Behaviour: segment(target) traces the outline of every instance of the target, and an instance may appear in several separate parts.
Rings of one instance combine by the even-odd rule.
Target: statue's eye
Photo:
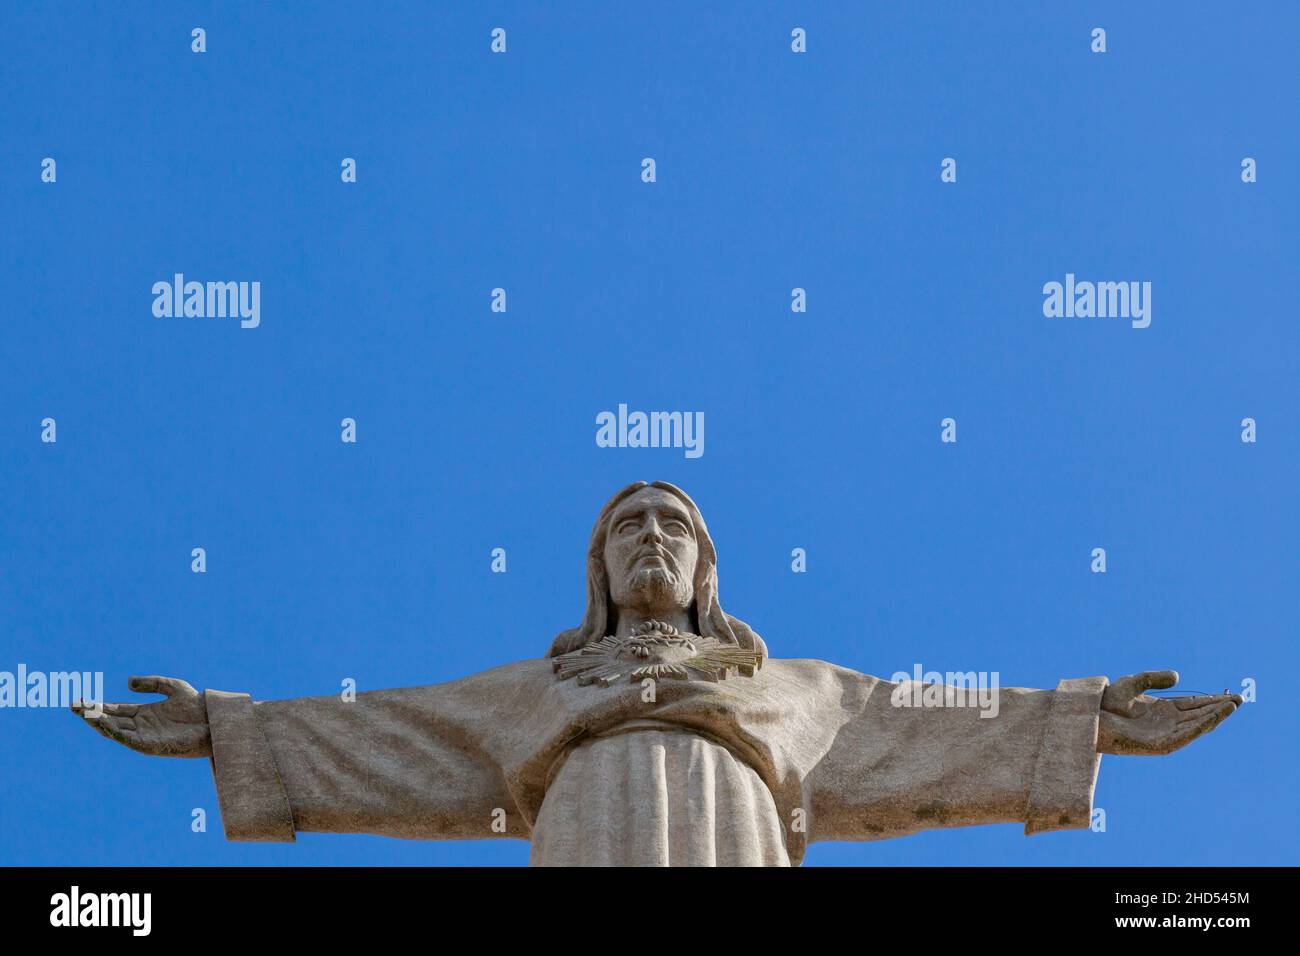
[[[616,529],[618,533],[623,534],[636,530],[638,526],[636,521],[629,519],[620,523]]]
[[[684,534],[688,531],[683,522],[673,520],[665,523],[665,527],[670,531],[676,534]]]

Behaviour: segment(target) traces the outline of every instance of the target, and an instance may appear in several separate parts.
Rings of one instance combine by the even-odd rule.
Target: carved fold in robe
[[[352,703],[330,696],[255,703],[245,694],[207,691],[213,769],[226,836],[232,840],[292,841],[297,831],[370,833],[416,839],[520,838],[533,840],[533,864],[800,864],[810,841],[883,839],[939,827],[1022,821],[1026,833],[1088,827],[1099,760],[1095,739],[1105,677],[1061,681],[1055,691],[1002,688],[997,717],[983,717],[976,707],[898,707],[891,699],[895,684],[816,660],[768,660],[753,677],[734,676],[720,682],[659,680],[654,702],[643,702],[640,684],[586,685],[556,679],[550,659],[518,662],[445,684],[358,694]]]
[[[574,746],[551,784],[532,832],[531,865],[710,866],[788,866],[784,832],[773,798],[758,774],[718,743],[695,731],[668,729],[672,726],[636,723]]]

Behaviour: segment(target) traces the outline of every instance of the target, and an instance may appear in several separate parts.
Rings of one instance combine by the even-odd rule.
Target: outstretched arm
[[[495,701],[489,673],[446,684],[359,694],[353,702],[330,696],[255,703],[248,695],[209,691],[201,695],[184,681],[161,677],[131,678],[131,690],[167,694],[167,700],[146,704],[105,704],[101,718],[75,707],[99,733],[144,754],[211,758],[226,835],[231,840],[292,841],[297,831],[359,832],[420,839],[526,837],[526,828],[497,763],[484,747]]]
[[[811,840],[871,840],[899,836],[927,829],[1008,822],[1024,822],[1026,834],[1089,826],[1100,753],[1159,754],[1171,752],[1214,727],[1241,702],[1231,695],[1162,700],[1141,694],[1146,688],[1171,686],[1178,677],[1172,672],[1149,672],[1122,678],[1109,686],[1105,677],[1061,681],[1055,691],[1004,688],[998,691],[996,717],[976,706],[898,706],[916,699],[900,685],[868,678],[853,699],[843,702],[858,712],[841,729],[832,746],[810,775]]]

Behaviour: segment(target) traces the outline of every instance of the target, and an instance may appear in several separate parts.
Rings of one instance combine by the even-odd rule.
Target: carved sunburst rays
[[[553,666],[560,680],[577,677],[577,684],[606,686],[625,680],[635,683],[645,678],[698,679],[716,682],[743,668],[748,674],[761,665],[759,653],[720,642],[713,638],[682,634],[669,626],[651,622],[659,626],[638,629],[638,633],[626,638],[605,637],[556,658]]]

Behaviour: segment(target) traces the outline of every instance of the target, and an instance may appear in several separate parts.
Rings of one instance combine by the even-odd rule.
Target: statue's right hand
[[[99,733],[136,751],[150,755],[185,757],[205,757],[211,755],[211,743],[204,697],[184,680],[160,676],[130,677],[128,686],[133,692],[165,694],[166,700],[144,704],[125,704],[103,703],[101,715],[82,701],[71,708]]]

